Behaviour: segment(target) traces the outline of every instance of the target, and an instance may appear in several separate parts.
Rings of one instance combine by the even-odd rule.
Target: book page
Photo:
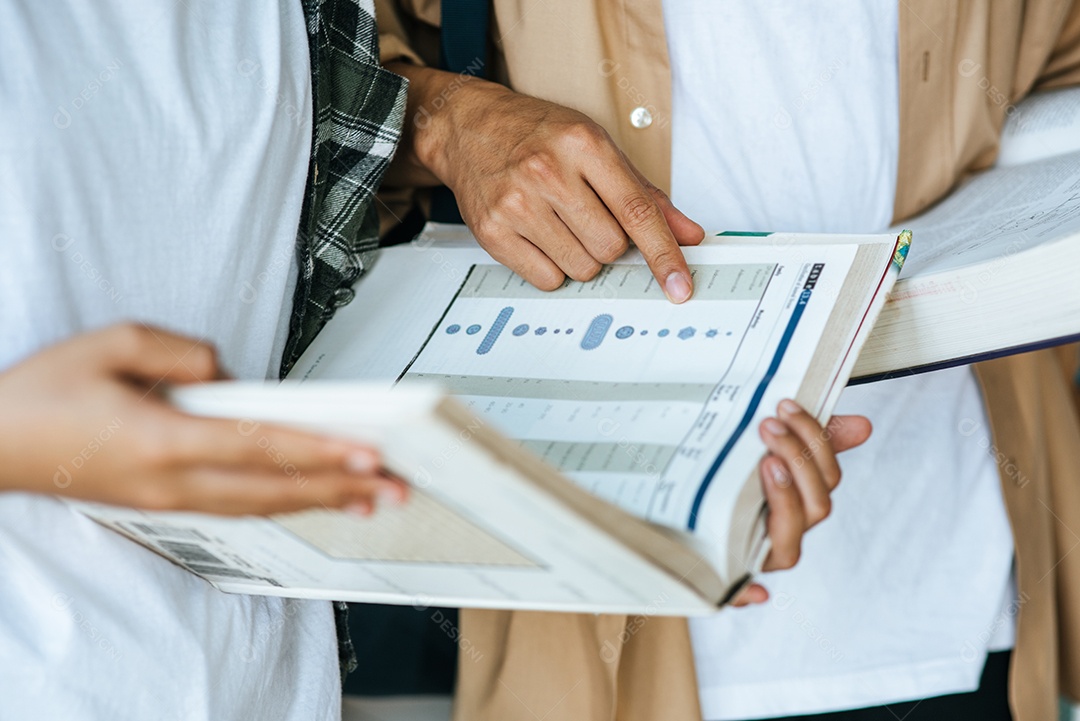
[[[474,264],[402,380],[438,383],[459,397],[473,412],[593,493],[636,515],[673,528],[702,531],[721,555],[736,498],[764,451],[756,427],[783,397],[795,396],[856,251],[854,244],[800,249],[764,246],[757,248],[687,248],[696,287],[694,301],[680,306],[669,303],[644,264],[614,264],[589,283],[570,283],[551,293],[540,292],[501,265]]]
[[[904,280],[952,270],[973,264],[1005,259],[1030,248],[1080,232],[1080,151],[1032,163],[990,169],[973,177],[943,201],[925,213],[897,225],[913,230],[913,241],[895,293],[903,293]]]
[[[82,512],[183,565],[227,592],[401,604],[621,613],[698,614],[712,611],[716,603],[586,520],[478,445],[466,441],[475,430],[449,425],[433,415],[387,435],[381,448],[386,466],[412,480],[411,501],[399,507],[385,507],[366,517],[324,509],[268,517],[233,518],[191,513],[155,512],[74,502]],[[338,435],[351,436],[346,425],[326,421]]]
[[[1007,167],[1035,161],[1080,150],[1080,88],[1066,88],[1033,94],[1019,103],[1009,115],[1003,128],[999,153],[996,163],[997,167]]]
[[[881,243],[884,264],[893,252],[896,236],[838,237],[777,234],[759,238],[710,236],[701,246],[683,249],[695,276],[695,299],[679,307],[666,301],[638,253],[632,251],[591,283],[570,283],[554,293],[540,293],[496,264],[476,243],[443,242],[439,229],[428,229],[412,244],[383,250],[373,270],[356,287],[357,295],[318,336],[290,373],[291,380],[435,381],[454,392],[480,419],[560,470],[585,489],[638,516],[683,532],[691,528],[715,566],[722,569],[745,554],[730,537],[735,507],[765,448],[756,428],[782,398],[797,396],[823,331],[863,242]]]
[[[722,582],[696,554],[650,526],[600,503],[504,438],[494,436],[488,425],[434,387],[416,384],[393,390],[354,382],[318,384],[239,382],[200,384],[170,390],[170,402],[187,413],[237,420],[235,430],[265,452],[291,481],[301,486],[310,482],[262,430],[263,423],[284,424],[378,447],[384,468],[410,483],[410,501],[399,506],[381,504],[373,515],[358,515],[324,507],[266,517],[231,517],[179,512],[152,512],[71,500],[82,513],[158,552],[228,592],[387,603],[623,613],[693,614],[712,611],[724,590]],[[553,478],[562,489],[618,514],[617,527],[650,539],[654,557],[625,542],[624,536],[594,522],[548,485],[537,481],[538,475]]]
[[[471,521],[466,515],[439,502],[423,490],[413,487],[407,504],[385,508],[368,519],[359,519],[339,511],[317,510],[274,516],[274,522],[331,558],[352,561],[373,561],[399,563],[447,564],[511,566],[527,568],[540,565],[509,542],[498,538],[479,524]]]

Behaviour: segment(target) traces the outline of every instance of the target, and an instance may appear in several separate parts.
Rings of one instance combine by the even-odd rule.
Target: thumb
[[[109,328],[96,334],[95,341],[106,360],[105,365],[107,369],[135,380],[153,385],[159,382],[186,383],[206,382],[221,379],[225,375],[219,366],[215,350],[208,343],[143,324],[128,324]]]
[[[872,425],[867,417],[855,415],[832,416],[827,425],[827,433],[834,452],[838,453],[861,445],[870,437],[872,430]]]

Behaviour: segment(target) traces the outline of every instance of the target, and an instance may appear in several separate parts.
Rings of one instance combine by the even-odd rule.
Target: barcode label
[[[262,582],[281,588],[281,583],[272,578],[256,575],[230,564],[200,544],[164,538],[160,536],[178,537],[213,543],[196,529],[167,526],[161,526],[139,523],[124,524],[129,532],[138,532],[144,535],[154,536],[153,543],[162,551],[171,556],[189,570],[202,576],[245,580]],[[250,563],[239,558],[231,560],[250,567]]]
[[[224,562],[201,546],[194,544],[174,541],[162,540],[157,542],[162,549],[174,556],[186,565],[197,564],[203,564],[224,565]]]
[[[187,568],[196,573],[206,576],[212,576],[228,578],[237,578],[247,580],[264,580],[256,576],[247,573],[239,569],[214,566],[209,566],[197,563],[186,563]]]
[[[146,536],[157,538],[169,538],[196,541],[210,542],[210,539],[196,529],[191,528],[161,525],[155,525],[144,523],[131,522],[128,529]]]

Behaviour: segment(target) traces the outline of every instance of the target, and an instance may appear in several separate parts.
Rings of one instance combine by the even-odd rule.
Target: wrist
[[[464,138],[482,118],[487,107],[501,96],[512,91],[501,85],[471,76],[416,66],[391,68],[410,80],[409,98],[403,142],[415,163],[434,176],[441,183],[453,187],[458,154]]]

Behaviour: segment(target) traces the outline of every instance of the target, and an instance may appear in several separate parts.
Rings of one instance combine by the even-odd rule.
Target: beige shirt
[[[894,214],[897,220],[915,214],[948,192],[967,173],[992,164],[1008,108],[1034,89],[1080,83],[1080,4],[1072,0],[899,0],[900,146]],[[1016,547],[1016,569],[1021,603],[1010,683],[1011,704],[1017,721],[1044,721],[1055,718],[1058,691],[1080,698],[1080,552],[1071,553],[1080,542],[1080,425],[1069,375],[1076,365],[1076,347],[991,361],[977,366],[992,427],[988,444],[998,464]],[[593,719],[698,719],[700,715],[687,624],[679,619],[508,612],[463,612],[462,632],[485,656],[460,664],[456,717],[468,721],[540,718],[550,721]],[[532,1],[494,0],[495,75],[514,89],[581,110],[603,125],[638,168],[658,186],[669,189],[671,160],[671,103],[670,68],[659,0]],[[430,57],[438,19],[439,0],[377,1],[384,59]],[[633,112],[644,106],[654,121],[646,128],[634,127]]]

